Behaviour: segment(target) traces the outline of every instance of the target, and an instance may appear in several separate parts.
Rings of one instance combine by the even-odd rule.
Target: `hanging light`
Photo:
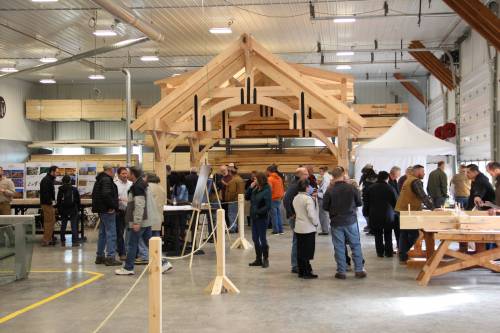
[[[89,75],[88,78],[92,80],[104,80],[105,78],[105,76],[101,74],[91,74],[93,75]]]
[[[209,32],[213,34],[231,34],[232,32],[232,31],[231,27],[213,27],[209,29]]]
[[[58,61],[58,59],[54,57],[41,57],[39,61],[43,63],[53,63]]]
[[[46,78],[48,79],[43,79],[39,80],[40,83],[45,84],[55,84],[56,82],[56,80],[51,78]]]
[[[155,55],[148,55],[144,56],[141,56],[140,60],[144,62],[150,62],[159,61],[159,57]]]
[[[353,17],[338,17],[333,20],[334,23],[352,23],[356,21],[357,20]]]
[[[117,34],[114,30],[108,29],[104,29],[102,30],[97,30],[93,31],[93,33],[95,36],[102,37],[112,36],[116,36]]]
[[[336,69],[339,70],[350,70],[351,68],[351,66],[349,65],[340,65],[336,66]]]
[[[345,51],[341,52],[337,52],[336,55],[339,56],[353,56],[354,54],[354,52],[350,51]]]
[[[0,68],[0,71],[6,73],[12,73],[19,72],[17,71],[19,70],[14,67],[3,67],[5,68]]]

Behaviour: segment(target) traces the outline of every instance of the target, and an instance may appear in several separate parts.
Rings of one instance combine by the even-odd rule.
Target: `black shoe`
[[[108,257],[110,258],[106,258],[104,263],[105,263],[106,266],[121,266],[122,264],[122,262],[117,260],[113,257]]]
[[[377,254],[377,257],[382,258],[385,256],[382,254]]]
[[[345,280],[347,278],[346,274],[342,273],[336,273],[334,277],[337,279]]]
[[[386,252],[385,257],[390,258],[394,257],[393,256],[393,253],[387,253]]]
[[[65,242],[61,242],[61,247],[65,247],[66,243],[65,245]]]
[[[72,247],[79,247],[80,245],[81,244],[77,242],[73,242],[72,245]]]
[[[51,241],[47,244],[50,246],[55,246],[56,245],[56,241]]]
[[[262,267],[264,268],[268,268],[269,266],[269,262],[267,258],[264,258],[262,261]]]
[[[274,232],[273,230],[272,235],[278,235],[280,233],[276,232]]]
[[[104,264],[105,262],[105,257],[97,256],[95,262],[95,264]]]
[[[317,279],[318,277],[318,275],[310,273],[310,274],[305,275],[301,278],[306,279]]]
[[[249,263],[249,266],[253,267],[262,266],[263,264],[262,260],[255,259],[257,260],[253,261],[255,262]]]
[[[291,273],[296,274],[300,273],[299,272],[299,271],[297,267],[293,267],[291,270]]]
[[[264,246],[262,249],[263,260],[262,261],[262,267],[264,268],[268,268],[269,266],[269,259],[268,261],[269,253],[269,246]]]
[[[329,235],[329,233],[327,232],[320,232],[319,235],[322,236]]]

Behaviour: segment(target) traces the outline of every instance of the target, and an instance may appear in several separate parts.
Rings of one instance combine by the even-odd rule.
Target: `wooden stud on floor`
[[[149,333],[162,333],[162,241],[160,237],[152,237],[149,241],[149,315]]]
[[[244,250],[250,249],[253,247],[249,241],[245,239],[245,225],[244,220],[245,222],[244,206],[245,202],[244,201],[244,195],[239,193],[238,198],[238,229],[239,235],[238,237],[233,244],[232,243],[231,249],[246,249]]]
[[[217,268],[217,275],[213,281],[209,284],[205,291],[213,295],[219,295],[224,292],[239,294],[239,290],[226,275],[225,264],[225,232],[224,228],[225,224],[225,211],[222,209],[217,209],[217,233],[218,239],[216,246]]]

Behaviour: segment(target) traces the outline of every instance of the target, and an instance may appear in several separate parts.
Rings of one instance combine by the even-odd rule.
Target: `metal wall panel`
[[[475,70],[467,75],[463,76],[460,88],[460,160],[484,160],[492,158],[491,128],[493,119],[492,120],[491,91],[492,93],[490,67],[488,63],[484,63]]]
[[[126,137],[126,126],[125,122],[95,122],[95,139],[102,140],[124,140]]]
[[[56,122],[56,129],[55,136],[54,140],[86,140],[90,139],[90,123],[86,122]]]

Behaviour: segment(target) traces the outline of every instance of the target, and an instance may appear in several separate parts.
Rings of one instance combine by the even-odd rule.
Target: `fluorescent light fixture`
[[[350,70],[351,68],[351,66],[349,65],[337,65],[336,68],[338,70]]]
[[[118,34],[115,31],[108,29],[104,30],[96,30],[92,33],[96,36],[102,37],[111,36],[115,36]]]
[[[5,68],[1,68],[0,71],[6,73],[11,73],[18,72],[18,69],[17,69],[13,67],[3,67]]]
[[[48,78],[50,79],[43,79],[39,80],[40,83],[45,84],[55,84],[56,82],[56,80],[52,79]]]
[[[148,62],[159,61],[159,57],[155,55],[150,55],[146,56],[141,56],[140,60],[144,62]]]
[[[214,27],[209,29],[209,32],[213,34],[231,34],[232,32],[232,31],[231,27]]]
[[[92,80],[104,80],[105,78],[105,76],[101,74],[91,74],[93,75],[89,75],[88,78]]]
[[[58,59],[54,57],[42,57],[41,59],[40,57],[40,62],[45,63],[53,63],[58,61]]]
[[[357,20],[353,17],[338,17],[333,20],[334,23],[352,23],[356,21]]]
[[[337,52],[336,55],[339,56],[353,56],[354,54],[354,52],[350,51],[346,51],[342,52]]]
[[[56,2],[59,0],[30,0],[33,2],[38,2],[42,3],[49,2]]]
[[[175,77],[181,75],[178,73],[174,73],[174,75],[173,73],[171,77]]]

